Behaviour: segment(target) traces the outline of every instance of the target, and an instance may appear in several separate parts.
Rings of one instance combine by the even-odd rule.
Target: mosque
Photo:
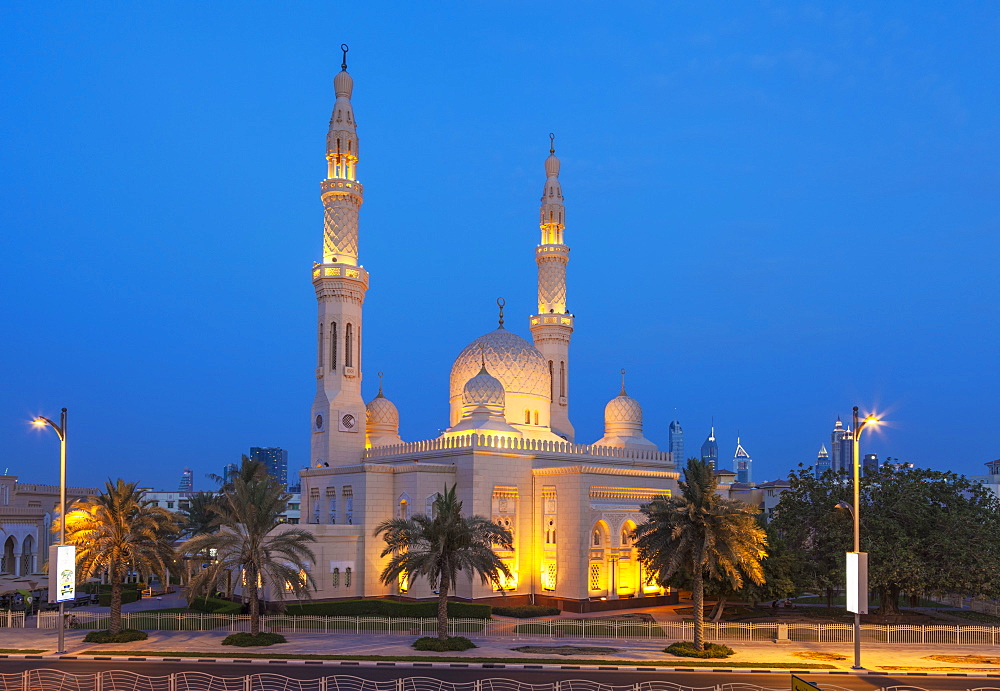
[[[475,339],[460,351],[450,371],[450,427],[438,436],[404,443],[399,434],[399,412],[380,387],[377,396],[366,404],[361,396],[363,307],[370,276],[359,262],[359,213],[365,188],[358,182],[359,144],[352,104],[353,80],[347,70],[345,45],[342,69],[334,79],[336,98],[327,136],[327,176],[321,183],[324,223],[322,263],[313,264],[312,279],[318,302],[316,392],[312,407],[311,464],[301,474],[301,525],[316,536],[317,563],[311,568],[318,600],[388,596],[416,599],[435,597],[427,582],[402,579],[388,587],[380,583],[382,539],[373,535],[375,527],[386,519],[428,512],[436,493],[455,483],[466,513],[487,516],[512,531],[514,549],[499,553],[513,575],[501,584],[482,585],[478,578],[459,579],[454,596],[488,602],[549,604],[575,612],[627,607],[673,603],[677,595],[654,584],[638,563],[629,532],[642,519],[641,504],[676,491],[678,475],[673,457],[644,436],[641,405],[622,389],[605,407],[605,435],[592,443],[578,443],[570,417],[570,343],[576,320],[568,310],[566,272],[570,250],[565,237],[565,209],[554,142],[544,163],[545,176],[540,213],[540,242],[537,246],[538,310],[529,320],[530,341],[504,327],[502,299],[498,328]]]

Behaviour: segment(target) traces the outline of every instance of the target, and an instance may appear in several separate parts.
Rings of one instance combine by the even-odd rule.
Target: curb
[[[563,671],[663,672],[720,673],[726,674],[747,673],[810,675],[877,676],[959,677],[1000,678],[1000,670],[996,673],[974,672],[900,672],[865,670],[771,669],[747,668],[669,667],[604,665],[557,665],[490,663],[452,663],[334,660],[186,657],[141,657],[76,655],[0,654],[0,659],[83,661],[162,662],[178,662],[224,664],[229,663],[259,665],[318,665],[345,668],[370,667],[387,667],[433,669],[490,669]]]

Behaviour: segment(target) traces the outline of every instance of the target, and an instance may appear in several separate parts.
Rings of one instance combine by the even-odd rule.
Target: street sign
[[[805,680],[793,674],[791,677],[791,691],[820,691],[820,687]]]
[[[71,601],[75,599],[76,568],[76,547],[71,545],[51,545],[49,549],[49,589],[48,598],[49,602],[60,602]]]

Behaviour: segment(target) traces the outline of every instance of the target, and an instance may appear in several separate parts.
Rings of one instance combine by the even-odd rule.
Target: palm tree
[[[165,583],[168,566],[173,556],[173,542],[179,531],[178,521],[172,513],[144,499],[145,490],[137,488],[137,482],[126,483],[122,478],[113,483],[110,479],[106,482],[105,490],[95,497],[77,500],[67,513],[67,542],[77,547],[78,578],[90,578],[107,570],[111,586],[110,619],[109,630],[113,635],[122,631],[121,614],[123,583],[129,572],[156,573]]]
[[[195,536],[181,547],[186,555],[195,555],[215,549],[214,562],[192,578],[187,595],[190,602],[201,593],[209,594],[230,574],[238,574],[248,597],[252,635],[260,633],[260,589],[269,586],[274,597],[279,601],[284,601],[286,589],[301,598],[308,598],[316,585],[307,570],[309,564],[315,563],[315,556],[308,544],[317,540],[313,534],[298,528],[289,528],[278,531],[279,517],[285,510],[290,496],[274,477],[253,475],[248,477],[237,476],[232,479],[231,487],[223,491],[215,508],[217,532]]]
[[[180,512],[183,518],[183,534],[191,537],[202,534],[214,532],[217,528],[215,524],[217,513],[214,509],[219,500],[218,495],[210,492],[196,492],[189,497],[187,508]]]
[[[247,482],[256,479],[262,479],[267,476],[267,470],[266,466],[262,461],[250,459],[246,454],[241,455],[241,464],[234,470],[226,470],[224,477],[213,473],[206,474],[206,478],[214,482],[219,485],[219,492],[223,492],[232,489],[235,479],[240,478]]]
[[[374,535],[383,535],[386,545],[380,556],[391,556],[380,576],[381,583],[388,585],[398,581],[401,573],[408,577],[423,576],[438,593],[438,639],[447,641],[448,617],[447,612],[448,594],[456,583],[458,572],[478,573],[484,584],[488,582],[497,583],[501,574],[508,578],[512,574],[494,551],[494,547],[507,550],[512,549],[512,537],[509,530],[481,516],[462,517],[461,512],[463,503],[456,498],[456,485],[435,496],[431,516],[417,514],[408,519],[397,518],[384,521],[376,529]]]
[[[690,579],[694,612],[694,647],[699,650],[704,650],[704,614],[703,609],[705,580],[724,583],[734,590],[741,589],[746,579],[761,585],[764,579],[761,561],[766,555],[766,534],[755,519],[758,509],[741,501],[726,499],[716,494],[717,480],[711,465],[691,457],[684,471],[684,481],[679,482],[680,496],[656,499],[641,508],[649,520],[635,529],[636,544],[640,561],[665,586],[671,581]]]

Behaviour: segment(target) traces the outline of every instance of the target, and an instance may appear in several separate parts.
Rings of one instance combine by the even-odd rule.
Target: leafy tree
[[[690,577],[694,610],[694,647],[699,650],[704,650],[704,595],[706,582],[725,583],[734,590],[740,590],[746,581],[763,584],[764,576],[761,561],[766,555],[766,535],[755,519],[758,509],[741,501],[722,498],[716,493],[717,479],[710,465],[698,459],[690,458],[684,471],[684,481],[679,482],[680,496],[656,499],[641,508],[649,520],[635,529],[637,555],[649,572],[655,574],[662,585],[669,585],[672,579]]]
[[[848,473],[828,470],[818,479],[811,470],[800,465],[799,470],[789,474],[790,488],[782,494],[771,525],[791,552],[795,554],[801,567],[797,572],[798,585],[803,589],[812,589],[825,593],[828,607],[832,604],[833,594],[844,586],[845,551],[852,548],[852,521],[850,513],[835,508],[840,501],[851,502],[853,494]]]
[[[174,556],[172,544],[179,532],[179,523],[172,513],[144,499],[145,490],[139,489],[136,482],[127,483],[120,478],[113,483],[109,478],[103,492],[94,497],[77,500],[67,513],[66,530],[67,543],[77,546],[78,577],[91,578],[107,570],[111,587],[110,616],[109,630],[113,635],[122,631],[122,618],[121,614],[123,583],[129,572],[155,573],[165,582],[168,565]]]
[[[981,486],[955,473],[885,465],[866,473],[861,482],[861,549],[869,553],[869,587],[878,593],[882,614],[898,614],[899,595],[905,590],[911,593],[953,592],[968,595],[996,595],[1000,578],[1000,501]],[[809,567],[811,581],[830,591],[844,587],[844,553],[853,548],[851,513],[833,509],[839,501],[852,501],[851,480],[846,473],[828,472],[818,479],[804,468],[790,475],[791,489],[783,494],[773,522],[793,550],[798,550]]]
[[[447,606],[449,593],[455,585],[460,571],[479,574],[483,583],[498,582],[501,574],[507,577],[511,575],[509,569],[494,552],[494,548],[513,549],[512,538],[509,530],[481,516],[464,517],[461,513],[463,503],[456,498],[456,485],[435,496],[432,516],[417,514],[408,519],[389,519],[378,525],[374,534],[382,536],[386,544],[380,556],[390,558],[380,577],[382,583],[388,585],[397,581],[401,574],[411,577],[423,576],[438,593],[438,639],[448,641],[447,627],[448,623]]]
[[[290,496],[275,478],[267,475],[250,474],[234,477],[230,486],[223,490],[215,507],[217,532],[198,535],[187,541],[181,548],[185,554],[196,555],[215,549],[215,561],[192,578],[188,591],[189,601],[216,589],[232,574],[241,579],[244,594],[248,597],[252,635],[260,634],[260,589],[269,586],[273,595],[279,602],[284,600],[286,589],[301,598],[308,598],[316,585],[307,570],[309,564],[315,563],[315,556],[308,543],[315,542],[315,536],[303,529],[279,527],[279,517],[285,510]]]
[[[1000,503],[994,495],[977,483],[955,473],[916,468],[897,468],[886,463],[876,471],[866,475],[862,483],[861,548],[870,551],[869,586],[879,593],[880,613],[897,614],[900,593],[904,590],[914,593],[952,592],[967,595],[995,594],[1000,580]]]

